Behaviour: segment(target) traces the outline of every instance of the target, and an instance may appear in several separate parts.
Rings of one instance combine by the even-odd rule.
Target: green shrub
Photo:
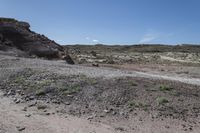
[[[162,105],[169,102],[167,98],[163,97],[158,97],[157,100],[158,104],[161,105]]]
[[[164,85],[160,85],[159,90],[162,91],[170,91],[174,88],[170,87]]]

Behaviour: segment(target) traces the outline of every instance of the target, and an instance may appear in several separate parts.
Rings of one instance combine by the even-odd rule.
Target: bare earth
[[[145,118],[141,121],[142,113],[134,117],[132,117],[128,120],[123,119],[119,121],[113,121],[107,117],[101,121],[96,120],[92,121],[86,117],[82,116],[83,117],[74,116],[67,114],[62,114],[56,113],[57,108],[60,108],[56,105],[50,104],[48,106],[48,112],[51,114],[46,114],[42,111],[35,108],[28,108],[27,112],[22,109],[27,106],[27,102],[16,104],[13,101],[13,97],[7,97],[3,96],[4,92],[0,91],[0,133],[12,133],[16,132],[33,133],[116,133],[121,132],[134,133],[171,133],[175,132],[180,133],[184,132],[199,133],[200,129],[200,119],[196,118],[195,124],[181,120],[177,119],[171,119],[169,118],[152,120],[150,116],[144,114]],[[169,73],[162,72],[151,70],[145,71],[143,72],[134,70],[124,69],[117,69],[105,67],[92,67],[76,65],[71,66],[66,64],[62,61],[51,61],[39,59],[33,59],[14,57],[12,56],[0,55],[0,81],[5,79],[14,72],[17,72],[25,68],[30,68],[34,70],[42,70],[56,73],[60,75],[70,76],[71,75],[78,75],[83,74],[89,77],[94,78],[110,79],[114,78],[125,77],[137,77],[142,78],[175,81],[183,83],[195,85],[200,87],[200,78],[194,78],[190,75],[185,74],[181,75],[173,72]],[[190,130],[190,126],[192,126],[192,130]],[[27,117],[28,113],[31,115]],[[18,130],[22,129],[22,131]]]

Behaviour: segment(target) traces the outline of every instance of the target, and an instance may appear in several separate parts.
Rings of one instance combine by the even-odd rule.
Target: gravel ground
[[[141,77],[153,79],[159,79],[177,81],[189,84],[198,85],[200,85],[200,79],[198,78],[190,78],[189,76],[181,77],[173,73],[173,74],[162,75],[158,74],[152,74],[151,72],[147,73],[129,70],[122,70],[110,68],[102,67],[90,67],[75,65],[69,65],[67,64],[63,61],[51,61],[39,59],[34,59],[22,58],[10,56],[0,55],[0,63],[1,61],[0,68],[0,78],[4,78],[7,74],[8,75],[12,73],[12,71],[16,71],[21,70],[25,68],[30,68],[38,70],[44,70],[49,71],[67,76],[68,75],[78,75],[83,74],[89,77],[95,77],[95,78],[99,77],[106,78],[127,77]]]
[[[200,82],[200,78],[190,78],[189,75],[179,76],[173,73],[162,74],[149,71],[145,72],[130,70],[117,69],[106,67],[93,67],[74,65],[69,65],[62,61],[52,61],[40,59],[34,59],[17,57],[5,55],[0,55],[0,86],[4,94],[8,94],[10,89],[14,88],[15,94],[18,89],[24,92],[21,103],[16,104],[18,97],[15,95],[7,97],[1,96],[0,99],[0,133],[9,133],[19,131],[33,133],[37,132],[74,133],[114,133],[119,132],[134,133],[155,132],[153,133],[190,132],[197,133],[200,129],[199,122],[199,115],[200,107],[198,102],[200,93],[199,88]],[[59,116],[58,112],[53,115],[41,115],[41,111],[36,109],[36,106],[28,108],[28,112],[22,111],[22,107],[27,106],[25,98],[30,98],[29,92],[29,88],[31,93],[37,89],[40,84],[42,88],[51,86],[54,82],[57,88],[53,90],[59,89],[59,83],[63,83],[64,87],[70,87],[76,91],[74,94],[62,97],[59,92],[44,94],[43,97],[35,98],[33,100],[45,100],[45,105],[48,100],[48,95],[52,99],[59,97],[71,103],[61,110],[72,112],[68,113],[82,118],[79,118],[68,115],[66,120],[65,115]],[[56,112],[58,105],[50,105],[48,112]],[[163,106],[158,105],[158,98],[166,98],[167,98]],[[159,85],[170,85],[162,88],[159,88]],[[31,117],[26,117],[27,113],[31,113]],[[76,85],[81,88],[80,92],[79,90]],[[172,86],[172,90],[167,87]],[[95,122],[90,124],[90,121]],[[28,89],[23,89],[27,87]]]

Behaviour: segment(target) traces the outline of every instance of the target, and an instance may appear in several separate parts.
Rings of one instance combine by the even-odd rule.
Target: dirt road
[[[153,79],[161,79],[166,80],[177,81],[189,84],[198,85],[200,85],[200,79],[198,78],[192,78],[188,75],[185,75],[184,77],[174,73],[162,74],[160,73],[142,72],[130,70],[123,70],[110,68],[104,67],[90,67],[75,65],[69,65],[67,64],[63,61],[51,61],[39,59],[34,59],[22,58],[14,57],[10,56],[0,55],[0,63],[1,61],[0,68],[0,78],[10,74],[14,71],[18,71],[18,70],[26,68],[33,68],[31,69],[50,71],[56,73],[66,75],[78,75],[82,74],[87,76],[90,77],[100,77],[107,78],[124,77],[128,77],[126,76],[133,77],[141,77]]]

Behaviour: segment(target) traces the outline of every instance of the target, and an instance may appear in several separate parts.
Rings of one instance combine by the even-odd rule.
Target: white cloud
[[[85,37],[86,40],[90,42],[97,43],[99,42],[99,40],[91,38],[92,37]]]
[[[95,43],[99,42],[99,40],[93,39],[92,42],[96,42]]]
[[[84,39],[89,40],[90,40],[90,37],[87,37]]]
[[[155,40],[159,37],[159,34],[155,33],[147,33],[149,34],[145,34],[139,42],[140,43],[149,43]]]
[[[151,42],[159,37],[158,36],[157,34],[147,34],[145,35],[144,36],[139,42],[142,43],[147,43]]]

